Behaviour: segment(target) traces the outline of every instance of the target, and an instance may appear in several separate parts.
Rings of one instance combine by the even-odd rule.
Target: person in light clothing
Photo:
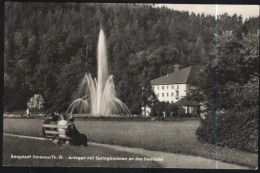
[[[66,120],[66,115],[62,114],[64,115],[61,115],[61,119],[58,123],[58,125],[67,125],[68,123]],[[58,128],[60,138],[61,137],[66,137],[66,129],[60,128]]]
[[[30,110],[31,109],[27,108],[26,113],[27,118],[31,117],[30,116]]]

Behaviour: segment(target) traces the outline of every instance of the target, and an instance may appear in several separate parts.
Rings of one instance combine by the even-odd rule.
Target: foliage
[[[154,116],[162,117],[163,116],[163,112],[165,111],[167,103],[163,102],[159,102],[158,100],[152,104],[151,107],[151,114],[149,115]]]
[[[209,111],[216,111],[214,110],[222,111],[229,110],[235,108],[247,109],[254,106],[258,105],[258,86],[257,82],[259,78],[259,57],[258,46],[259,42],[257,34],[243,36],[242,40],[238,39],[233,36],[232,32],[224,32],[223,35],[219,36],[219,50],[217,58],[211,59],[206,66],[200,76],[199,82],[195,84],[198,88],[197,93],[193,93],[198,101],[203,102],[207,107]]]
[[[6,111],[25,109],[27,100],[36,92],[43,96],[47,110],[55,109],[59,111],[65,111],[75,96],[77,87],[85,73],[91,73],[95,78],[96,74],[96,54],[98,33],[102,22],[107,42],[107,52],[109,60],[110,73],[114,75],[115,85],[118,97],[128,106],[130,110],[140,114],[142,102],[146,102],[145,98],[141,98],[142,87],[147,85],[140,85],[144,81],[153,79],[171,72],[174,64],[179,64],[185,67],[192,65],[205,65],[210,57],[210,49],[215,45],[214,36],[216,25],[215,17],[209,15],[181,12],[166,8],[155,8],[151,5],[129,4],[119,4],[69,3],[56,3],[30,2],[26,3],[12,2],[5,2],[5,9],[4,62],[5,83],[4,107]],[[237,28],[233,31],[235,36],[240,35],[242,31],[249,33],[254,28],[255,18],[247,20],[248,27],[241,24],[241,16],[230,16],[226,15],[218,21],[223,31],[231,26]]]
[[[199,139],[222,146],[227,146],[252,152],[258,152],[258,126],[259,90],[259,29],[258,32],[254,32],[246,34],[242,34],[241,37],[236,37],[232,31],[225,31],[217,38],[217,49],[214,53],[216,54],[215,59],[212,58],[210,62],[206,66],[204,70],[200,75],[200,82],[197,83],[198,89],[194,94],[198,100],[206,105],[207,109],[206,119],[202,121],[201,125],[197,132]]]
[[[44,108],[44,100],[41,95],[37,94],[36,94],[32,97],[31,97],[27,104],[27,107],[32,110],[43,110]]]
[[[162,117],[163,116],[163,112],[165,112],[166,116],[180,117],[180,116],[184,114],[185,111],[182,108],[172,104],[164,102],[159,102],[157,99],[151,106],[151,114],[149,115],[154,116]]]
[[[165,109],[166,116],[172,116],[177,115],[177,112],[179,108],[178,106],[174,105],[168,103]]]
[[[226,146],[243,150],[258,153],[258,107],[242,111],[230,110],[224,113],[218,113],[218,115],[212,113],[207,115],[205,120],[202,120],[202,125],[198,128],[197,133],[199,139],[219,146]]]
[[[149,80],[147,79],[143,81],[142,91],[141,98],[142,102],[142,106],[146,108],[147,107],[155,107],[153,106],[157,105],[158,101],[157,97],[153,91]],[[146,110],[145,113],[146,115]]]

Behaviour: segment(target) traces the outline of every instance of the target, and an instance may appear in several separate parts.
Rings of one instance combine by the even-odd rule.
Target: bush
[[[28,100],[27,106],[30,110],[31,115],[35,115],[42,114],[44,109],[44,100],[42,96],[38,94],[34,94],[34,96],[30,98],[29,102]]]
[[[140,113],[141,108],[141,104],[140,101],[138,101],[134,103],[130,108],[130,112],[133,114],[140,114],[141,112]]]
[[[27,104],[28,108],[31,109],[40,110],[44,109],[44,100],[42,96],[38,94],[34,94],[34,96],[30,98],[30,99]]]
[[[167,104],[165,109],[166,115],[166,116],[175,115],[176,115],[178,110],[178,106],[170,104]]]
[[[179,118],[184,117],[185,117],[185,109],[181,107],[178,107],[177,112],[177,117],[181,117]]]
[[[214,144],[218,144],[220,146],[226,146],[243,150],[251,152],[258,152],[258,107],[255,108],[241,111],[236,111],[232,110],[218,115],[216,120],[216,113],[209,113],[204,120],[201,120],[201,124],[196,133],[199,139],[200,140]],[[217,130],[216,128],[217,125]]]

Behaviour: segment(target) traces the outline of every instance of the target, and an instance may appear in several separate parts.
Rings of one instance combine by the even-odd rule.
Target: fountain
[[[99,35],[97,55],[98,67],[98,74],[97,78],[92,78],[91,74],[86,74],[83,79],[80,85],[79,90],[83,96],[73,101],[69,107],[66,113],[70,113],[71,116],[75,109],[80,113],[90,113],[94,116],[108,116],[112,114],[122,114],[131,115],[130,111],[124,103],[116,97],[115,87],[113,77],[113,75],[108,75],[107,57],[106,52],[105,37],[104,32],[101,28]]]

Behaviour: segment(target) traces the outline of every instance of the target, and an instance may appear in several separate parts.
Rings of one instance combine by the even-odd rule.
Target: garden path
[[[152,158],[157,159],[159,160],[158,163],[162,165],[162,167],[167,168],[178,168],[197,169],[250,169],[250,168],[229,163],[213,160],[206,158],[196,156],[192,156],[180,154],[169,153],[157,151],[152,151],[144,149],[138,148],[133,148],[120,146],[116,145],[102,144],[98,143],[88,142],[88,145],[98,146],[113,149],[118,151],[127,152],[144,156],[142,159],[146,158],[147,161]],[[7,134],[4,133],[4,135],[22,138],[28,138],[38,140],[48,140],[48,139],[40,137],[25,136],[21,135]],[[164,160],[160,161],[160,157]]]

